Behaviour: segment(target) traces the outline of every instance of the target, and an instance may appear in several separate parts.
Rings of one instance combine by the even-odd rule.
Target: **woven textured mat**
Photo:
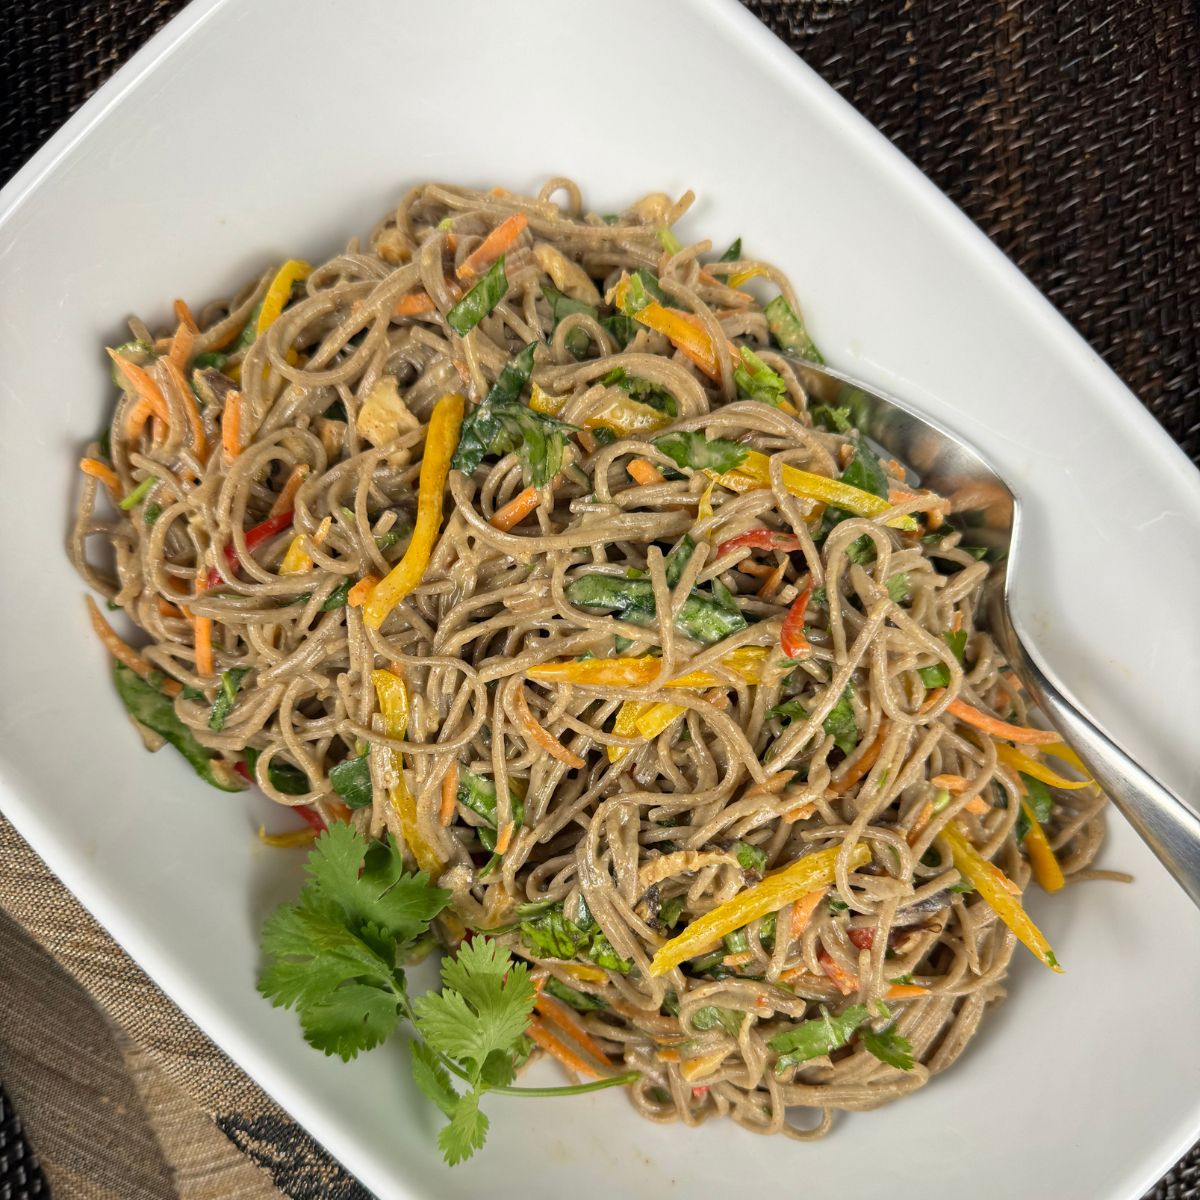
[[[992,0],[743,0],[749,7],[956,201],[1043,291],[1136,393],[1193,461],[1200,464],[1200,106],[1200,17],[1195,0]],[[187,1126],[179,1098],[189,1097],[292,1199],[368,1200],[364,1192],[183,1017],[121,952],[0,819],[0,908],[64,971],[65,989],[81,985],[115,1024],[111,1064],[126,1064],[94,1085],[110,1093],[129,1088],[121,1117],[146,1116],[124,1145],[128,1152],[142,1136],[170,1161],[166,1197],[196,1196],[226,1169],[214,1196],[258,1196],[258,1186],[194,1141],[182,1147]],[[11,0],[0,5],[0,68],[13,101],[0,110],[0,184],[134,51],[184,5],[179,0]],[[0,1057],[0,1069],[13,1096],[21,1085],[30,1137],[27,1142],[9,1099],[0,1088],[0,1200],[29,1200],[54,1193],[58,1198],[136,1195],[83,1177],[89,1130],[68,1144],[37,1136],[49,1074],[44,1065],[24,1074]],[[1200,1147],[1155,1187],[1148,1200],[1200,1200]],[[139,1195],[151,1195],[151,1168],[143,1166]],[[0,938],[0,991],[6,980],[5,944]],[[87,1065],[94,1075],[103,1065],[99,1049]],[[63,1085],[80,1084],[67,1061]],[[43,1154],[45,1178],[28,1143]]]

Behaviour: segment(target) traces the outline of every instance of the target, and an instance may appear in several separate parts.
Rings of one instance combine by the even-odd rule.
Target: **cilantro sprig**
[[[409,1040],[414,1082],[448,1119],[437,1141],[450,1166],[466,1160],[485,1143],[489,1123],[479,1104],[486,1092],[531,1096],[565,1096],[634,1082],[636,1071],[576,1086],[535,1088],[513,1086],[517,1068],[528,1056],[530,1045],[526,1032],[537,996],[527,967],[496,941],[476,938],[442,960],[442,989],[411,998],[403,965],[420,956],[431,942],[431,923],[448,904],[451,893],[432,884],[425,872],[409,873],[395,844],[368,840],[347,822],[335,822],[314,844],[306,866],[307,882],[295,903],[277,908],[264,925],[261,942],[265,964],[258,981],[259,991],[274,1004],[296,1010],[306,1039],[313,1047],[348,1060],[383,1043],[407,1019],[417,1035]]]

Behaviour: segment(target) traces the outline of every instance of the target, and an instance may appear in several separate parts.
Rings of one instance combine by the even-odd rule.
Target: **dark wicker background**
[[[1196,0],[781,0],[743,0],[750,8],[951,196],[1033,280],[1120,375],[1194,461],[1200,463],[1200,15]],[[134,49],[185,5],[177,0],[0,0],[0,70],[10,101],[0,113],[0,183],[4,182]],[[0,1200],[18,1200],[46,1194],[0,1091]],[[1153,1200],[1200,1200],[1200,1155],[1195,1151],[1152,1192]]]

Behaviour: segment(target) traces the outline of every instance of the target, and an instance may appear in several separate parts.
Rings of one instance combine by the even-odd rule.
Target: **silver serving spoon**
[[[1055,729],[1073,747],[1107,795],[1196,904],[1200,906],[1200,816],[1141,767],[1084,713],[1049,670],[1028,650],[1027,637],[1009,609],[1009,578],[1017,561],[1021,512],[1018,496],[972,445],[902,403],[838,372],[788,356],[811,401],[850,408],[852,424],[915,472],[921,483],[951,501],[955,525],[969,527],[972,543],[986,545],[993,553],[994,603],[989,613],[992,630],[1013,669]]]

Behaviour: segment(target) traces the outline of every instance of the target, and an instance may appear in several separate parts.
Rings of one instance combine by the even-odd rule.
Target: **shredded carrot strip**
[[[954,794],[963,793],[970,785],[970,781],[960,775],[952,774],[939,774],[931,779],[930,783],[935,787],[944,789]]]
[[[81,471],[85,474],[96,479],[105,486],[114,500],[121,500],[121,487],[119,479],[115,471],[109,466],[99,460],[85,457],[80,460],[79,465]]]
[[[377,577],[371,574],[367,574],[360,579],[349,591],[347,595],[347,604],[351,607],[358,607],[362,606],[373,589],[379,581]]]
[[[657,1051],[655,1056],[657,1060],[663,1063],[678,1063],[682,1060],[679,1050],[671,1047],[667,1047]]]
[[[767,576],[757,592],[757,596],[764,599],[769,598],[777,591],[783,580],[789,565],[789,560],[785,557]]]
[[[744,965],[752,960],[752,955],[749,951],[726,954],[722,960],[723,965],[730,967],[734,967]]]
[[[208,617],[194,616],[193,621],[195,640],[195,659],[197,673],[203,676],[211,676],[214,672],[214,666],[212,640],[212,619]]]
[[[1061,736],[1055,732],[1014,725],[984,713],[959,699],[955,699],[947,706],[947,711],[965,723],[973,726],[995,737],[1023,744],[1046,745],[1061,741]]]
[[[791,937],[795,939],[801,935],[807,927],[821,901],[827,893],[828,888],[824,887],[808,893],[795,901],[792,908],[790,927]]]
[[[539,990],[535,1007],[544,1019],[570,1035],[578,1045],[593,1055],[600,1064],[611,1067],[611,1061],[602,1046],[595,1040],[572,1010],[566,1005]]]
[[[529,707],[523,686],[518,686],[515,692],[515,705],[517,718],[522,728],[527,732],[534,742],[554,758],[573,768],[582,768],[586,761],[566,748],[547,730],[534,717]]]
[[[932,801],[927,800],[923,805],[916,819],[907,836],[908,843],[912,846],[934,815],[934,807]]]
[[[964,811],[976,815],[985,815],[991,811],[991,807],[983,797],[977,795],[969,800],[964,806]]]
[[[177,298],[174,302],[173,309],[177,320],[188,327],[193,333],[197,333],[199,329],[198,323],[186,302],[181,298]]]
[[[160,616],[168,618],[175,618],[183,615],[180,609],[175,605],[164,599],[160,596],[157,600],[157,607]]]
[[[223,449],[227,458],[232,460],[241,453],[241,425],[242,407],[241,392],[233,390],[227,394],[221,424]]]
[[[565,1068],[576,1073],[600,1077],[600,1071],[550,1031],[542,1022],[535,1018],[529,1024],[525,1032],[537,1045],[557,1059]]]
[[[510,819],[501,829],[498,834],[495,845],[495,853],[502,856],[508,851],[514,831],[514,824]]]
[[[393,308],[393,316],[398,317],[418,316],[432,313],[435,309],[434,301],[423,289],[406,294],[400,299]]]
[[[531,486],[524,489],[495,512],[489,522],[496,529],[507,532],[523,520],[539,506],[539,490]]]
[[[140,677],[147,680],[156,673],[156,668],[147,660],[120,638],[103,617],[95,603],[90,596],[86,598],[90,621],[94,630],[110,654]],[[182,690],[178,681],[166,677],[159,686],[166,695],[174,697]]]
[[[181,320],[176,332],[172,339],[167,360],[182,371],[186,366],[191,356],[192,348],[196,339],[196,330]]]
[[[782,818],[785,823],[793,823],[796,821],[806,819],[816,811],[816,807],[815,803],[809,802],[800,805],[785,812]]]
[[[842,967],[823,948],[818,955],[818,960],[826,974],[834,983],[843,995],[849,995],[859,989],[859,978],[857,974]],[[928,996],[928,990],[917,985],[903,984],[891,984],[884,995],[884,999],[895,1000]]]
[[[202,420],[191,388],[187,383],[180,364],[176,363],[171,356],[164,360],[164,367],[171,376],[183,403],[189,426],[194,451],[200,462],[205,462],[208,451],[207,440]],[[180,330],[187,328],[181,324]]]
[[[644,486],[666,482],[665,477],[653,464],[644,459],[638,458],[631,461],[626,468],[629,475],[638,483]]]
[[[126,422],[126,435],[130,438],[137,437],[149,416],[154,415],[165,423],[169,421],[169,412],[165,398],[157,384],[145,370],[122,357],[113,350],[108,348],[108,355],[118,367],[138,399],[130,410]]]
[[[871,769],[877,760],[882,749],[887,731],[886,722],[881,724],[880,731],[872,743],[863,752],[844,777],[837,781],[838,786],[843,789],[849,788],[860,781]]]
[[[439,824],[445,827],[450,825],[454,815],[456,802],[459,771],[459,765],[456,759],[451,764],[442,780],[441,789],[441,800],[439,812]]]
[[[528,218],[523,212],[517,212],[512,214],[494,228],[480,244],[463,262],[458,268],[457,275],[460,280],[465,281],[472,279],[510,249],[528,225]]]
[[[269,509],[268,516],[273,517],[285,512],[294,510],[295,497],[300,487],[307,478],[310,472],[309,464],[301,463],[294,467],[288,477],[279,495]]]

